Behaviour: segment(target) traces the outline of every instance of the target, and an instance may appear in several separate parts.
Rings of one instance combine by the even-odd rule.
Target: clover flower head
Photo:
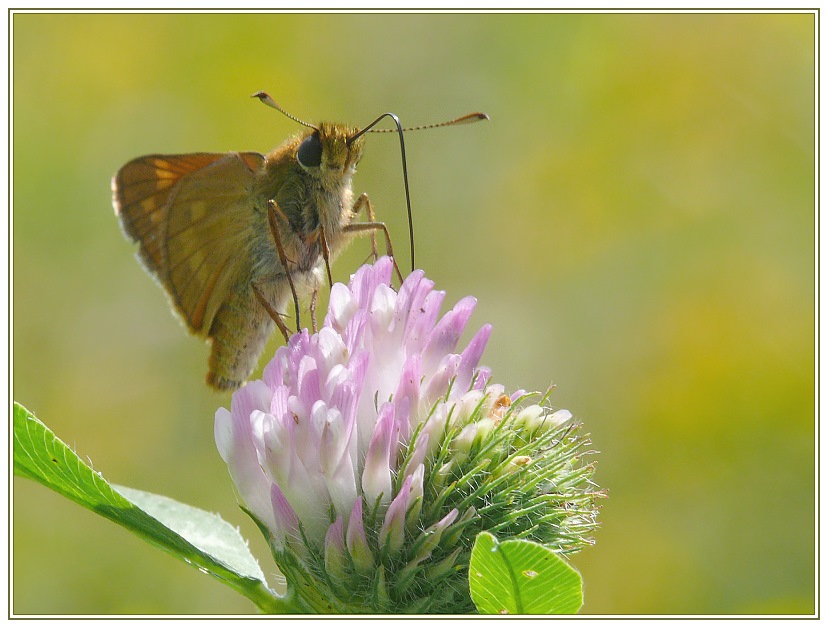
[[[327,316],[318,334],[303,330],[277,351],[261,377],[234,393],[230,410],[219,408],[215,423],[216,443],[237,488],[239,500],[267,536],[272,552],[292,591],[308,610],[320,612],[466,612],[472,609],[465,572],[473,539],[481,530],[533,539],[564,553],[582,548],[595,525],[594,486],[590,480],[593,467],[577,462],[587,441],[579,435],[568,411],[551,409],[547,395],[507,394],[502,386],[490,382],[490,369],[478,365],[492,328],[484,324],[460,351],[458,346],[477,301],[467,296],[441,317],[444,294],[419,270],[406,277],[398,292],[391,287],[392,261],[387,257],[357,270],[348,285],[333,285]]]

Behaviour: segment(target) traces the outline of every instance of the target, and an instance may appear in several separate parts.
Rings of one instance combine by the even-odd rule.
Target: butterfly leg
[[[285,324],[280,313],[275,310],[261,290],[255,283],[251,283],[254,294],[273,320],[283,335],[286,342],[289,340],[291,334]]]
[[[285,271],[286,277],[289,284],[294,301],[297,332],[300,328],[300,312],[299,301],[294,283],[292,279],[287,260],[282,243],[277,220],[277,213],[284,221],[288,220],[283,211],[278,206],[274,200],[268,200],[268,208],[269,224],[277,249],[280,261]]]
[[[326,266],[327,275],[329,282],[329,287],[332,287],[333,283],[332,280],[332,276],[330,266],[330,251],[324,231],[321,225],[319,228],[319,234],[323,258]]]
[[[357,199],[352,208],[352,214],[356,216],[364,206],[368,219],[368,221],[372,223],[376,222],[375,215],[368,194],[364,192]],[[371,231],[371,256],[375,262],[378,258],[376,235],[375,231]]]
[[[350,233],[359,233],[369,231],[374,235],[378,229],[384,233],[386,244],[386,253],[391,259],[397,275],[402,284],[403,280],[399,267],[397,265],[393,252],[390,236],[385,224],[381,222],[371,221],[372,222],[352,223],[343,228],[343,232]]]
[[[316,316],[316,309],[318,293],[318,288],[314,288],[313,293],[312,291],[309,307],[310,314],[312,327],[312,332],[316,334],[318,330]]]

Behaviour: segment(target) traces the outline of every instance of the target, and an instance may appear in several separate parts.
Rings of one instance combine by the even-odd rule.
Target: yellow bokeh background
[[[572,558],[585,579],[585,614],[814,613],[815,595],[815,16],[811,14],[338,14],[13,14],[13,395],[113,482],[164,494],[224,516],[247,536],[266,574],[276,571],[257,529],[237,507],[229,478],[213,442],[213,414],[230,400],[205,388],[207,347],[185,334],[159,289],[138,265],[111,209],[110,177],[120,165],[140,154],[272,149],[298,126],[247,96],[262,88],[298,117],[363,125],[389,110],[409,125],[436,122],[479,109],[492,116],[488,123],[408,134],[406,138],[419,263],[452,303],[469,293],[480,300],[470,326],[495,325],[484,361],[507,388],[543,389],[555,382],[554,404],[570,409],[592,435],[598,461],[597,482],[608,489],[595,545]],[[249,601],[110,523],[28,480],[13,481],[13,613],[253,613]],[[370,135],[354,187],[369,193],[403,260],[407,259],[407,227],[397,139]],[[369,252],[361,241],[334,264],[335,279],[344,281]]]

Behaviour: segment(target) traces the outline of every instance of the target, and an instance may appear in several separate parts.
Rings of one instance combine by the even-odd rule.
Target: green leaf
[[[168,497],[117,485],[111,485],[115,490],[152,517],[181,536],[199,549],[222,562],[238,574],[250,579],[265,582],[265,577],[256,560],[250,552],[247,543],[236,528],[225,521],[218,515],[182,503]]]
[[[479,612],[489,614],[569,614],[577,612],[583,604],[582,581],[580,574],[555,552],[540,544],[526,540],[512,539],[500,542],[490,533],[483,532],[477,536],[471,555],[469,571],[471,597]]]
[[[249,598],[262,610],[269,613],[289,613],[297,611],[287,598],[281,597],[268,588],[263,574],[239,532],[217,515],[177,502],[169,498],[124,487],[114,487],[84,462],[29,411],[15,401],[14,408],[14,473],[34,480],[126,528],[149,542],[221,581]]]

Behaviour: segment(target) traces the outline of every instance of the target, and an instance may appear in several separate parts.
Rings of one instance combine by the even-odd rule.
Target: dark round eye
[[[317,132],[306,138],[300,145],[297,154],[297,158],[300,164],[305,167],[317,167],[321,165],[322,151],[322,144]]]

